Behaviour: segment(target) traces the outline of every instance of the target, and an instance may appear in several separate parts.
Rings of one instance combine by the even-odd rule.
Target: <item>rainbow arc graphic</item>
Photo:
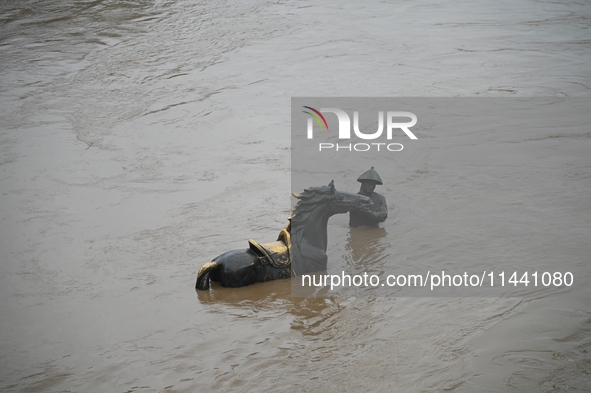
[[[311,111],[301,111],[311,116],[318,124],[321,128],[326,128],[328,131],[328,126],[327,122],[325,118],[321,113],[321,112],[311,107],[307,106],[303,106],[303,108],[309,109]],[[322,123],[321,121],[322,118]]]

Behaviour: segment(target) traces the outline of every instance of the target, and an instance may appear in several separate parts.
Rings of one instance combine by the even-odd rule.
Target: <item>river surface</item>
[[[588,243],[591,226],[591,136],[586,132],[547,131],[539,138],[530,133],[512,134],[502,156],[509,161],[505,181],[482,176],[471,199],[468,211],[452,203],[455,195],[439,176],[451,162],[472,162],[481,150],[445,149],[412,155],[396,184],[385,184],[379,191],[387,195],[391,215],[379,231],[350,231],[344,214],[329,221],[329,267],[402,261],[407,264],[440,258],[413,242],[424,228],[436,233],[428,215],[416,205],[426,184],[453,210],[430,208],[461,223],[470,223],[477,210],[487,219],[496,216],[490,204],[523,208],[515,230],[487,245],[508,259],[558,257],[556,264],[578,267],[573,287],[540,291],[529,297],[434,297],[358,296],[306,298],[292,296],[289,279],[243,288],[194,292],[197,268],[225,250],[247,248],[246,240],[273,241],[291,213],[290,97],[591,97],[591,3],[568,1],[333,1],[108,1],[0,1],[0,390],[10,392],[378,391],[383,392],[591,392],[591,248]],[[449,233],[427,246],[481,262],[483,249],[462,241],[445,248]],[[499,187],[513,186],[510,199],[480,198],[485,195],[499,196]],[[402,246],[391,254],[386,248],[398,237]],[[342,186],[354,192],[355,181]]]

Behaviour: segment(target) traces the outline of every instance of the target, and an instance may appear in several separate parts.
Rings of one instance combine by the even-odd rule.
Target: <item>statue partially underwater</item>
[[[295,207],[289,223],[279,234],[277,241],[271,243],[261,244],[249,239],[249,249],[233,250],[220,255],[200,268],[197,275],[196,289],[201,290],[210,289],[210,280],[221,283],[223,287],[239,287],[261,282],[287,278],[308,273],[327,270],[327,227],[328,219],[335,214],[345,213],[353,209],[369,210],[372,203],[371,199],[365,196],[336,190],[332,180],[328,186],[311,187],[298,194],[292,194],[299,200]]]

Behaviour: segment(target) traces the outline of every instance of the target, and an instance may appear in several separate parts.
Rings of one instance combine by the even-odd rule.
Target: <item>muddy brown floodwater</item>
[[[292,297],[289,281],[270,282],[239,289],[219,288],[196,294],[193,288],[198,267],[224,251],[246,247],[248,238],[272,242],[290,215],[290,100],[292,96],[475,97],[590,97],[591,3],[566,1],[324,1],[47,1],[0,2],[0,391],[13,392],[377,391],[384,392],[591,392],[590,218],[591,140],[589,132],[574,135],[556,130],[539,143],[517,133],[512,142],[528,148],[522,164],[535,163],[521,171],[519,154],[510,159],[516,173],[506,175],[521,188],[507,204],[524,204],[530,230],[504,254],[543,255],[530,245],[542,245],[580,269],[572,288],[540,291],[531,297]],[[369,233],[349,231],[345,215],[329,221],[329,265],[336,266],[431,257],[407,242],[393,254],[387,250],[393,239],[428,228],[430,218],[416,210],[416,187],[428,182],[449,201],[451,197],[437,175],[449,156],[463,160],[463,149],[414,155],[415,167],[378,191],[389,195],[390,216],[381,230]],[[498,183],[482,181],[478,193],[496,192]],[[467,247],[461,255],[479,260],[478,248]],[[486,214],[494,215],[486,199],[480,201]],[[442,212],[460,219],[461,210]],[[342,187],[356,192],[354,180]],[[479,199],[472,199],[471,209],[478,209]]]

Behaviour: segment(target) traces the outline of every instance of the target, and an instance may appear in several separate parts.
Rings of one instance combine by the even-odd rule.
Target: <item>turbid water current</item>
[[[436,258],[429,247],[480,262],[486,249],[507,258],[555,258],[557,270],[563,262],[579,268],[573,287],[541,290],[528,297],[292,297],[289,279],[237,289],[215,288],[196,294],[193,287],[198,266],[226,250],[246,248],[246,240],[273,241],[291,213],[290,100],[292,96],[323,97],[591,97],[591,3],[583,1],[484,0],[352,1],[130,1],[0,1],[0,10],[0,390],[10,392],[174,392],[220,391],[349,392],[591,392],[591,246],[591,173],[591,134],[544,130],[543,135],[505,134],[501,148],[508,165],[496,181],[467,165],[466,176],[479,180],[475,189],[449,183],[451,161],[471,163],[483,150],[440,147],[400,162],[400,177],[378,190],[389,197],[390,216],[379,231],[350,231],[344,215],[329,221],[329,266],[357,267],[401,261],[407,265]],[[455,234],[446,232],[440,244],[421,243],[421,233],[435,233],[447,216],[456,226],[495,216],[495,205],[518,212],[484,248],[460,241],[442,245]],[[438,194],[445,203],[418,210],[421,198],[436,200]],[[356,192],[355,173],[336,185]],[[501,146],[493,137],[475,140],[474,146]],[[482,197],[499,195],[500,188],[511,198]],[[399,238],[395,254],[387,250]],[[431,195],[417,193],[428,186]]]

